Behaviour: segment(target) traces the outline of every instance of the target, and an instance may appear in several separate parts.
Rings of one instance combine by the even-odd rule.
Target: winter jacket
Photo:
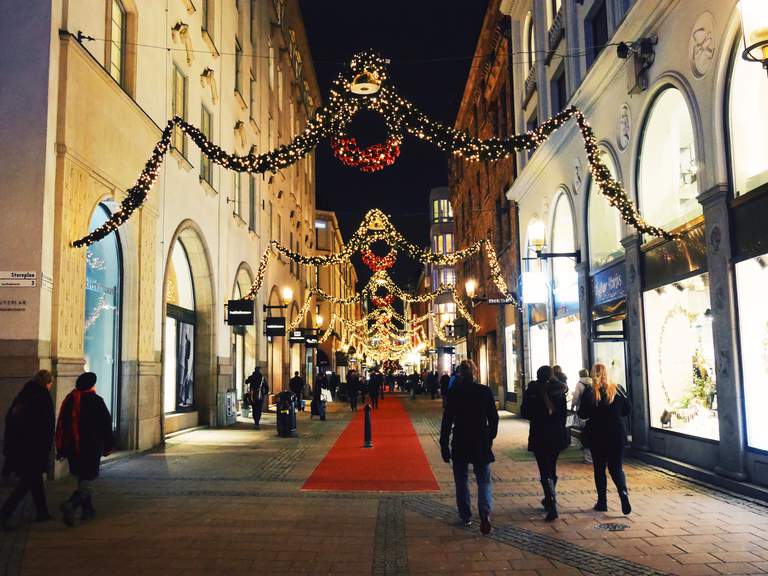
[[[629,415],[631,411],[631,403],[621,391],[617,391],[612,403],[608,403],[604,396],[599,403],[595,403],[594,389],[590,386],[583,394],[578,415],[582,418],[588,419],[585,426],[584,433],[587,437],[589,446],[593,454],[603,455],[607,457],[619,455],[623,450],[626,436],[623,418]]]
[[[450,453],[454,461],[487,464],[495,460],[492,450],[492,445],[498,431],[498,414],[491,390],[486,386],[471,381],[471,383],[457,383],[448,393],[448,398],[441,425],[440,445],[443,453],[447,452],[450,444]]]
[[[99,474],[101,456],[110,455],[113,445],[112,418],[102,398],[94,392],[81,394],[78,428],[79,432],[79,449],[75,449],[75,440],[73,436],[73,396],[69,394],[62,404],[59,413],[60,426],[63,433],[60,446],[57,446],[57,458],[67,458],[71,474],[82,480],[91,480],[96,478]]]
[[[249,403],[252,405],[263,402],[264,398],[269,394],[269,388],[267,380],[261,372],[254,371],[245,381],[249,388],[248,394]]]
[[[20,476],[30,474],[42,474],[48,470],[50,454],[54,433],[54,406],[49,391],[37,381],[29,381],[15,398],[6,416],[5,423],[4,450],[4,459],[3,471],[7,473],[14,472]]]
[[[562,383],[553,379],[546,383],[537,381],[530,382],[525,391],[521,408],[521,415],[530,421],[529,450],[536,452],[560,452],[570,443],[569,432],[566,427],[567,409],[566,397],[567,387]],[[552,412],[550,415],[543,397],[544,392],[548,395],[552,405]]]

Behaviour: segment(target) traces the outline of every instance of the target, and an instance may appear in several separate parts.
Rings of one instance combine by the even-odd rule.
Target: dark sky
[[[321,91],[325,97],[331,82],[354,53],[366,49],[374,49],[390,61],[390,81],[403,95],[435,120],[453,125],[471,64],[488,0],[393,0],[374,2],[362,0],[299,0]],[[345,240],[354,232],[367,209],[378,208],[391,215],[395,226],[415,244],[428,245],[428,196],[430,188],[447,185],[447,157],[430,144],[406,137],[399,156],[394,165],[372,174],[361,173],[358,169],[345,167],[334,157],[326,141],[317,147],[317,208],[336,211]],[[375,118],[364,117],[351,125],[350,132],[362,147],[383,141],[386,136],[382,122]],[[417,275],[421,266],[401,255],[393,274],[400,285]],[[366,269],[357,261],[358,270],[367,279]]]

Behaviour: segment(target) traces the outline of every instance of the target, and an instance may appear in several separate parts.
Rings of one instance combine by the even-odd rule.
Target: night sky
[[[359,0],[299,0],[321,91],[325,98],[331,82],[355,52],[371,48],[390,60],[390,80],[404,96],[435,120],[453,125],[461,100],[488,0],[390,0],[386,2],[370,2]],[[413,243],[428,246],[428,196],[430,188],[447,185],[447,157],[433,146],[407,136],[394,165],[372,174],[363,174],[358,169],[345,167],[333,156],[329,144],[323,141],[317,148],[317,208],[335,211],[345,240],[353,233],[366,211],[378,207],[391,216],[396,227]],[[370,113],[355,120],[349,130],[361,147],[383,141],[386,136],[382,120]],[[421,265],[401,255],[392,274],[401,286],[418,275]],[[368,276],[367,269],[357,260],[356,265],[363,282]]]

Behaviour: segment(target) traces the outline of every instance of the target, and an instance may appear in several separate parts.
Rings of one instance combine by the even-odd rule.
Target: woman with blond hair
[[[589,440],[592,455],[597,496],[596,511],[607,511],[607,489],[606,466],[619,494],[623,514],[629,514],[631,510],[623,467],[624,443],[626,436],[623,420],[632,410],[628,399],[609,378],[604,364],[596,363],[591,374],[593,385],[584,391],[578,414],[580,418],[588,419],[583,432]]]

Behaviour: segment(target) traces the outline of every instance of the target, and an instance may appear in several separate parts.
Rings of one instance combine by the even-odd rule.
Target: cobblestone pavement
[[[440,494],[317,493],[300,491],[300,487],[347,424],[349,416],[342,406],[332,406],[327,422],[309,421],[308,413],[299,415],[299,439],[275,438],[271,414],[258,432],[244,423],[228,430],[198,430],[169,440],[165,449],[108,463],[96,488],[97,519],[69,530],[59,522],[31,524],[32,503],[26,500],[19,529],[0,534],[0,574],[130,575],[157,574],[353,574],[381,576],[419,574],[625,575],[687,574],[698,575],[768,573],[768,507],[706,487],[635,462],[627,465],[627,474],[634,511],[628,518],[620,514],[615,493],[609,493],[609,513],[592,512],[594,498],[591,471],[574,448],[562,456],[559,473],[560,519],[552,524],[543,522],[536,466],[525,450],[527,424],[509,415],[502,417],[494,467],[494,532],[482,538],[476,525],[468,529],[456,525],[451,469],[441,461],[437,442],[440,402],[421,399],[405,401],[423,446],[441,486]],[[66,478],[46,486],[52,511],[74,487]]]

